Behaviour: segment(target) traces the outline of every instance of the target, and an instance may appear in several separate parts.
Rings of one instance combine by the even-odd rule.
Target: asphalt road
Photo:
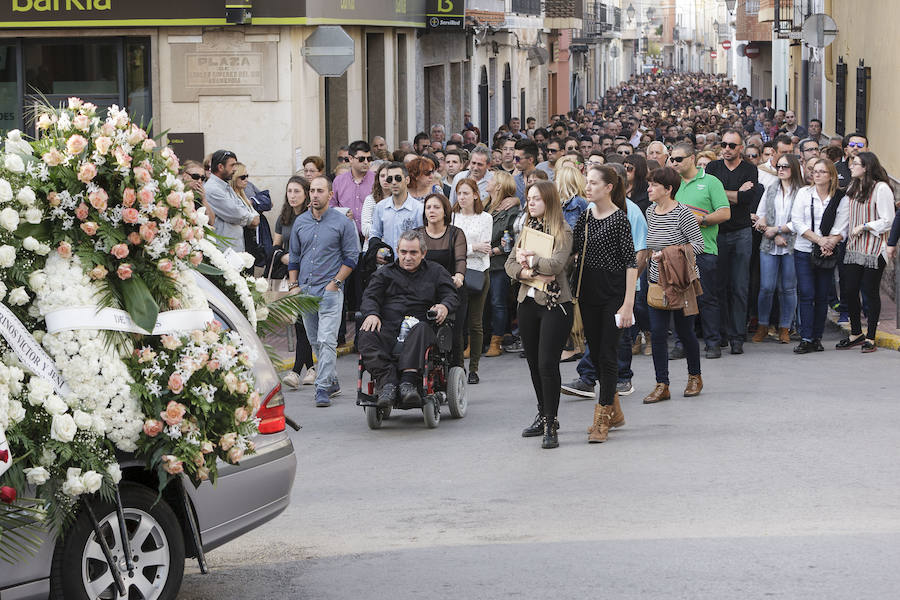
[[[607,444],[586,444],[593,402],[564,396],[560,411],[560,449],[542,451],[539,438],[522,439],[518,432],[533,419],[535,407],[525,362],[514,355],[482,360],[480,385],[470,387],[468,417],[453,421],[445,409],[439,429],[427,430],[419,412],[396,412],[380,431],[369,431],[362,410],[355,406],[355,356],[338,362],[344,393],[330,409],[314,409],[310,386],[288,396],[289,411],[304,427],[292,436],[300,460],[290,508],[277,519],[208,555],[212,573],[203,577],[190,562],[180,598],[218,600],[225,598],[404,599],[583,598],[816,598],[896,598],[900,592],[900,396],[897,392],[900,353],[883,350],[870,355],[832,350],[838,334],[832,332],[827,352],[797,357],[779,343],[746,344],[747,354],[703,362],[704,392],[694,399],[679,396],[687,378],[685,361],[672,362],[673,401],[646,406],[640,401],[653,385],[651,357],[635,357],[635,393],[622,400],[627,426],[613,431]],[[574,363],[562,365],[564,381],[574,376]]]

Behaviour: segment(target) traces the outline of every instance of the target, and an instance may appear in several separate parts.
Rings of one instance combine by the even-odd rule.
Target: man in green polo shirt
[[[701,283],[705,293],[698,298],[701,324],[706,346],[706,358],[717,358],[721,357],[720,312],[717,297],[717,240],[719,225],[730,218],[730,204],[722,184],[716,177],[706,174],[702,168],[697,169],[693,145],[682,142],[674,147],[668,159],[668,165],[678,171],[682,178],[682,183],[676,195],[676,200],[687,207],[695,214],[704,239],[704,252],[696,257]],[[732,348],[732,353],[742,353],[742,347]],[[679,346],[672,352],[677,358]]]

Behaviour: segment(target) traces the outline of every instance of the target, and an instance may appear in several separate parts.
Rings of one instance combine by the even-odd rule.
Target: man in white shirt
[[[479,192],[483,201],[488,198],[487,184],[492,178],[492,174],[487,170],[490,163],[490,151],[484,145],[480,145],[472,150],[468,170],[460,171],[454,178],[452,184],[449,198],[451,205],[455,205],[456,199],[456,185],[463,179],[470,177],[478,183]]]

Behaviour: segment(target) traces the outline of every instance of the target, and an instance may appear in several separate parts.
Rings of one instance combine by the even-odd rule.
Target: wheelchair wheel
[[[425,400],[422,409],[426,426],[430,429],[437,428],[440,422],[441,415],[440,414],[440,404],[435,402],[434,398],[429,398]]]
[[[447,379],[447,402],[451,415],[455,418],[461,418],[465,417],[467,409],[467,399],[466,376],[464,369],[461,367],[452,367],[449,372]]]
[[[383,412],[373,405],[365,407],[366,420],[369,428],[373,430],[381,429],[381,427],[384,416]]]
[[[390,416],[392,411],[392,407],[388,406],[388,407],[382,409],[381,411],[382,415],[382,419],[385,420],[389,419]]]

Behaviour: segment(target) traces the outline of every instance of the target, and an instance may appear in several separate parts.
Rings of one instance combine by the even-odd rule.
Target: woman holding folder
[[[518,319],[520,334],[537,399],[538,414],[533,423],[522,432],[523,437],[543,436],[542,447],[546,449],[558,447],[557,422],[561,380],[559,368],[560,355],[572,327],[573,307],[566,271],[572,248],[572,231],[564,221],[557,191],[553,183],[542,181],[527,187],[527,216],[524,229],[505,265],[507,275],[522,282],[518,295]]]

